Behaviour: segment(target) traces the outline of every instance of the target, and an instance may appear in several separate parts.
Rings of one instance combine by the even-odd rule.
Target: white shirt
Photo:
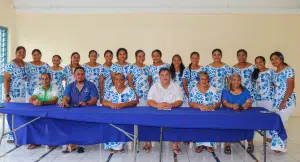
[[[171,82],[167,89],[163,88],[160,82],[156,82],[158,83],[153,84],[150,89],[148,95],[148,100],[153,100],[157,103],[160,103],[165,102],[169,103],[169,104],[179,100],[182,101],[183,99],[183,94],[181,88],[175,83]]]

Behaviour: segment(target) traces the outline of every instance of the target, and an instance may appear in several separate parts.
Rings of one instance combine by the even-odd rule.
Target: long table
[[[149,141],[178,141],[205,142],[209,141],[214,142],[233,142],[253,138],[253,130],[274,130],[278,131],[281,138],[286,140],[287,136],[283,124],[279,115],[275,113],[263,113],[267,110],[263,108],[253,107],[246,111],[236,112],[231,109],[221,108],[212,112],[203,112],[199,110],[190,108],[175,108],[170,111],[164,110],[158,110],[151,107],[135,107],[115,110],[105,107],[93,106],[67,109],[59,107],[55,105],[49,106],[36,107],[30,104],[18,103],[7,103],[0,109],[0,113],[9,114],[8,117],[9,124],[17,139],[15,140],[16,144],[24,144],[35,143],[51,145],[61,145],[70,143],[83,144],[93,144],[112,141],[125,141],[134,140],[134,148],[137,148],[138,140]],[[266,145],[264,135],[264,146]],[[164,132],[160,131],[164,128]],[[2,140],[4,134],[2,132]]]

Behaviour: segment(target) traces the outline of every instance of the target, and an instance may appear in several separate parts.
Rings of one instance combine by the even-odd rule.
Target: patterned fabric
[[[152,86],[155,82],[156,83],[160,81],[159,76],[159,70],[162,68],[170,68],[170,64],[165,63],[162,65],[158,66],[150,65],[149,67],[149,71],[150,75],[152,78]]]
[[[249,91],[251,95],[252,101],[255,102],[256,94],[255,87],[255,83],[252,78],[252,75],[254,71],[255,67],[256,66],[252,65],[248,67],[247,68],[241,69],[234,67],[232,69],[232,74],[236,74],[236,73],[240,75],[241,77],[242,85],[246,87]]]
[[[50,69],[50,71],[49,71],[51,75],[52,79],[52,84],[56,86],[58,88],[59,94],[58,98],[59,98],[58,102],[59,104],[62,100],[64,92],[64,88],[63,83],[62,84],[64,78],[65,78],[63,71],[64,70],[54,71]]]
[[[272,101],[274,96],[274,83],[273,85],[274,70],[270,69],[269,70],[262,72],[260,72],[258,77],[256,81],[256,101]]]
[[[180,72],[176,72],[176,78],[171,80],[173,81],[173,82],[180,86],[181,89],[183,94],[183,102],[182,107],[188,107],[188,98],[183,88],[183,86],[182,82],[183,76],[180,76]]]
[[[284,70],[278,73],[275,73],[273,80],[273,81],[275,85],[275,93],[273,103],[273,107],[278,110],[279,110],[280,104],[284,98],[285,95],[287,91],[288,86],[287,83],[289,78],[293,78],[295,76],[294,71],[292,68],[288,67],[287,66]],[[286,106],[287,109],[293,105],[296,105],[296,96],[294,91],[287,101]]]
[[[208,106],[210,106],[214,105],[219,102],[221,101],[220,96],[216,89],[214,87],[210,87],[206,93],[204,94],[199,91],[198,87],[194,87],[190,93],[190,95],[189,102],[193,102],[197,104]]]
[[[110,90],[105,93],[104,100],[106,100],[113,103],[117,104],[120,103],[124,103],[136,100],[136,96],[132,88],[128,87],[127,86],[121,94],[119,94],[114,86],[110,88]],[[124,147],[125,143],[126,142],[109,142],[104,144],[105,149],[109,149],[120,150]]]
[[[120,73],[124,75],[125,79],[125,85],[128,86],[128,81],[129,67],[132,65],[129,63],[126,65],[122,66],[116,63],[114,63],[113,65],[112,63],[111,71],[116,73]]]
[[[100,74],[100,75],[104,77],[104,85],[103,94],[104,94],[113,86],[112,82],[111,73],[111,68],[109,67],[105,67],[107,66],[102,65],[102,69],[101,67],[102,70]]]
[[[71,68],[70,65],[68,65],[64,67],[63,72],[64,76],[66,80],[66,86],[67,86],[73,82],[75,81],[74,75],[72,74],[70,68]],[[72,68],[73,73],[75,69],[76,68]]]
[[[211,65],[207,65],[205,68],[207,73],[208,73],[209,77],[209,82],[212,87],[216,88],[217,92],[221,93],[225,88],[226,90],[227,83],[225,82],[227,82],[226,78],[230,76],[231,76],[231,70],[230,66],[226,65],[223,66],[219,68],[212,67]]]
[[[195,70],[191,70],[188,68],[185,69],[183,74],[183,78],[187,79],[188,85],[188,91],[191,92],[193,88],[197,85],[200,79],[198,73],[202,71],[206,71],[206,68],[204,67],[200,67],[199,69]]]
[[[193,102],[197,104],[208,106],[210,106],[214,105],[219,102],[220,102],[220,96],[218,92],[217,92],[215,88],[211,87],[208,90],[205,94],[201,93],[197,87],[194,87],[190,93],[190,95],[189,102]],[[215,143],[213,142],[197,142],[196,144],[197,148],[198,146],[202,146],[213,147]]]
[[[148,80],[149,74],[149,70],[148,66],[142,67],[138,67],[134,65],[131,65],[129,69],[129,74],[133,75],[133,83],[135,91],[140,98],[139,101],[139,103],[143,103],[143,105],[147,105],[145,104],[147,101],[148,95],[149,89],[149,87],[150,89]]]
[[[43,101],[43,102],[46,101],[51,101],[54,97],[58,97],[58,90],[57,88],[52,86],[51,84],[50,87],[48,90],[45,90],[43,86],[37,87],[34,91],[32,95],[32,96],[36,96],[38,100]]]
[[[85,75],[87,80],[95,84],[97,88],[98,92],[100,92],[100,87],[99,89],[100,85],[99,78],[102,71],[102,67],[101,65],[94,67],[89,67],[89,66],[85,64],[81,66],[85,69]]]
[[[281,102],[282,102],[287,91],[288,85],[288,79],[291,78],[295,77],[294,71],[291,67],[286,67],[285,69],[278,73],[274,73],[273,81],[275,85],[275,93],[273,101],[273,107],[280,116],[283,122],[286,122],[291,115],[294,110],[295,110],[296,106],[296,96],[294,92],[292,94],[287,101],[286,106],[286,108],[282,110],[279,110]],[[287,139],[283,140],[278,136],[278,132],[273,130],[274,131],[270,131],[270,134],[272,137],[271,149],[274,150],[285,152],[287,151]]]
[[[10,84],[10,86],[9,93],[11,97],[11,102],[25,102],[26,100],[25,77],[26,79],[25,67],[18,67],[15,63],[11,62],[10,62],[5,65],[4,73],[5,71],[11,75]]]
[[[74,82],[73,82],[67,86],[65,91],[64,96],[66,96],[70,98],[69,104],[72,106],[73,105],[77,105],[81,102],[87,102],[93,98],[99,98],[99,94],[94,83],[93,83],[89,81],[85,80],[85,82],[81,90],[82,91],[79,91],[76,85],[78,83]]]
[[[50,70],[50,66],[47,64],[46,64],[39,66],[34,65],[30,63],[27,63],[26,66],[25,70],[27,77],[26,83],[27,89],[27,99],[29,102],[29,99],[32,95],[35,88],[39,87],[41,84],[41,75],[46,72],[49,72]]]

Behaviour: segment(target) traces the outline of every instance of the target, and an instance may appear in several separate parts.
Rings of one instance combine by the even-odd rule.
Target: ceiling
[[[300,14],[300,0],[13,0],[13,3],[18,13],[28,12],[33,13],[294,13]]]

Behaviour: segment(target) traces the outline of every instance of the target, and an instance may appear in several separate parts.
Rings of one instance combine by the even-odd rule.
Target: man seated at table
[[[51,80],[51,75],[48,73],[43,73],[41,76],[41,81],[42,85],[36,88],[33,93],[31,97],[29,102],[35,106],[52,105],[57,103],[58,99],[58,89],[52,86],[51,84],[52,78]],[[30,144],[28,147],[28,149],[33,149],[40,146],[42,145]],[[50,149],[54,147],[49,146]]]
[[[60,102],[60,107],[66,107],[64,108],[73,107],[74,107],[95,106],[99,97],[97,88],[96,88],[95,84],[87,80],[86,79],[85,75],[85,71],[83,67],[76,67],[74,71],[74,75],[75,81],[68,85],[67,86],[61,104]],[[67,150],[63,151],[63,153],[68,153],[73,151],[77,149],[78,148],[78,153],[82,153],[84,152],[83,148],[78,146],[74,144],[70,144],[69,146],[68,144]]]
[[[181,88],[176,84],[172,82],[171,83],[171,78],[169,69],[167,68],[161,68],[159,72],[160,82],[158,82],[152,85],[149,91],[148,96],[148,100],[147,102],[149,106],[162,110],[169,110],[173,108],[179,107],[182,105],[183,101],[183,94]],[[172,147],[173,152],[176,154],[181,154],[181,150],[179,147],[179,142],[173,142]],[[151,142],[146,142],[146,143],[143,149],[145,153],[150,151],[152,147]]]

